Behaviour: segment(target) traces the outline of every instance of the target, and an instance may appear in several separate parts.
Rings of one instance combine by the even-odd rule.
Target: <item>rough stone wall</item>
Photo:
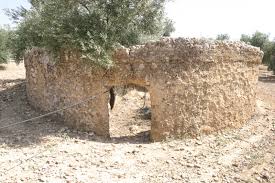
[[[157,141],[172,138],[193,137],[231,127],[239,127],[253,115],[255,104],[255,91],[258,74],[258,66],[261,62],[263,54],[259,49],[240,42],[225,42],[200,39],[169,38],[139,46],[117,49],[112,58],[116,64],[112,69],[106,70],[87,63],[80,59],[79,55],[68,52],[64,54],[58,63],[53,64],[45,51],[34,49],[25,55],[25,64],[27,71],[27,92],[29,101],[35,106],[47,112],[103,92],[114,86],[133,84],[146,87],[151,95],[152,116],[151,139]],[[109,136],[109,119],[108,104],[109,94],[105,93],[88,103],[61,113],[67,123],[77,128],[93,131],[99,135]]]

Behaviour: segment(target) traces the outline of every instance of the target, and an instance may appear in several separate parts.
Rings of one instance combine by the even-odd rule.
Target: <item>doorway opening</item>
[[[151,108],[150,95],[148,91],[145,87],[141,87],[136,85],[128,85],[124,86],[114,87],[115,98],[115,102],[112,111],[110,108],[110,118],[109,122],[110,128],[110,135],[112,139],[119,139],[128,141],[141,142],[146,142],[150,141],[151,119]]]

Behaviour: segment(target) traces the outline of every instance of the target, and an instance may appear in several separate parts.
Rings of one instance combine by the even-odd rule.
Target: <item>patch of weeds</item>
[[[216,135],[215,141],[217,146],[226,146],[226,144],[230,141],[228,139],[220,135],[218,135],[217,137]]]
[[[70,138],[69,134],[66,132],[59,132],[57,135],[57,137],[59,137],[65,140],[69,140]]]
[[[233,135],[232,138],[233,139],[240,141],[244,141],[243,140],[241,137],[237,135]]]
[[[259,153],[253,153],[248,156],[250,157],[248,161],[249,161],[247,165],[248,169],[250,169],[259,164],[263,163],[264,159],[264,155]]]

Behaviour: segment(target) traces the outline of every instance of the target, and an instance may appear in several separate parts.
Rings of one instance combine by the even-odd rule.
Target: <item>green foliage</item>
[[[252,36],[246,35],[242,35],[240,40],[252,45],[258,47],[264,52],[263,63],[269,66],[270,69],[274,69],[272,70],[275,71],[274,61],[275,51],[275,42],[269,40],[269,35],[256,31]]]
[[[267,34],[262,33],[258,31],[256,31],[252,36],[246,35],[242,35],[240,40],[250,44],[254,46],[259,47],[263,50],[265,45],[265,44],[269,42],[269,35]]]
[[[251,37],[249,35],[243,34],[242,33],[240,40],[241,41],[246,42],[244,43],[250,44]]]
[[[9,44],[10,43],[9,40],[11,32],[8,28],[0,28],[0,63],[5,63],[7,62],[10,55]]]
[[[272,56],[271,63],[270,61],[269,69],[271,69],[272,70],[274,75],[275,75],[275,56]]]
[[[273,43],[271,50],[270,56],[271,55],[269,66],[269,69],[274,71],[273,72],[275,75],[275,41],[271,42]]]
[[[162,35],[168,35],[173,29],[172,22],[165,17],[164,7],[167,0],[121,0],[119,1],[111,0],[29,0],[32,6],[29,11],[21,7],[16,10],[11,10],[7,12],[19,25],[13,37],[13,50],[14,56],[17,61],[21,60],[25,51],[33,47],[40,47],[45,48],[58,56],[61,50],[66,49],[78,50],[82,53],[82,57],[90,60],[107,67],[111,65],[111,61],[110,56],[112,52],[117,45],[127,46],[142,43],[146,37],[156,38]]]
[[[230,38],[231,37],[227,34],[219,34],[218,36],[217,34],[216,40],[223,40],[221,41],[225,40],[229,40]]]
[[[175,31],[174,22],[172,20],[168,19],[166,19],[166,21],[164,23],[164,31],[163,35],[164,37],[168,37],[172,35],[170,34]]]

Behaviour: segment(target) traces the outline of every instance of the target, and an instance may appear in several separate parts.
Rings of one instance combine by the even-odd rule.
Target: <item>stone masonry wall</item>
[[[44,50],[34,49],[25,55],[25,60],[28,98],[31,104],[45,111],[50,111],[66,105],[75,103],[88,97],[102,93],[114,86],[119,86],[131,84],[147,87],[151,97],[152,115],[151,139],[155,141],[163,140],[167,138],[174,138],[193,137],[232,127],[239,127],[253,115],[255,106],[255,91],[258,75],[258,66],[261,62],[263,54],[259,49],[240,42],[231,42],[213,41],[201,39],[167,38],[159,41],[129,48],[121,48],[116,50],[113,56],[115,66],[108,70],[97,67],[82,60],[78,54],[66,52],[57,63],[53,64],[50,58]],[[105,93],[100,95],[93,101],[60,113],[66,123],[71,126],[89,131],[94,131],[97,135],[109,136],[109,113],[108,108],[109,94]]]

